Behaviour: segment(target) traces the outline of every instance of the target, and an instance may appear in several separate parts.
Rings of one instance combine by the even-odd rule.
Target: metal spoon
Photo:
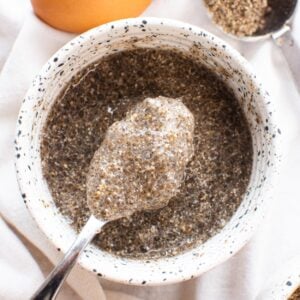
[[[230,33],[225,32],[222,28],[215,23],[223,32],[232,37],[239,40],[247,42],[253,42],[257,41],[271,37],[272,39],[279,48],[281,48],[282,52],[285,57],[290,69],[294,79],[297,88],[300,93],[300,46],[297,42],[292,35],[292,21],[294,13],[296,9],[297,4],[297,0],[274,0],[269,2],[269,6],[271,7],[271,11],[266,20],[266,24],[264,28],[260,30],[252,36],[236,36]]]
[[[60,262],[53,270],[48,276],[44,282],[30,299],[34,300],[46,300],[55,299],[61,287],[75,264],[78,258],[84,249],[101,230],[103,226],[108,222],[106,221],[102,221],[91,215],[87,222],[82,229],[80,233],[68,251]]]
[[[92,214],[75,241],[62,260],[54,269],[31,299],[38,300],[55,299],[61,287],[77,260],[82,251],[101,230],[106,223],[131,215],[137,211],[158,209],[165,206],[168,202],[177,192],[184,174],[185,166],[193,155],[193,143],[194,119],[192,114],[179,99],[172,99],[163,97],[148,98],[135,106],[122,121],[116,122],[108,129],[102,142],[91,161],[89,171],[87,175],[87,204]],[[136,183],[141,184],[138,188],[127,189]],[[145,191],[151,191],[151,200]],[[134,143],[129,143],[128,140],[134,140]],[[174,137],[170,145],[170,137]],[[145,154],[151,152],[151,157]],[[157,180],[152,180],[153,176]],[[119,178],[123,178],[120,182]]]

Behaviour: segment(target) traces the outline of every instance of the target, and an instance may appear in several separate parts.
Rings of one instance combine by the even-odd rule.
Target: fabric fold
[[[224,39],[249,59],[264,84],[269,91],[278,113],[278,121],[283,134],[284,158],[284,165],[276,191],[274,201],[267,217],[249,244],[231,259],[197,279],[183,283],[157,287],[135,287],[102,280],[103,288],[108,291],[106,297],[96,276],[78,266],[74,268],[68,279],[68,283],[82,299],[124,299],[165,299],[180,300],[184,299],[219,300],[227,300],[254,299],[268,277],[288,259],[300,251],[300,242],[298,238],[300,207],[298,197],[298,187],[300,176],[300,122],[299,118],[300,108],[300,101],[287,66],[279,50],[269,40],[251,44],[239,42],[226,36],[211,23],[200,0],[156,0],[142,15],[173,18],[202,27]],[[13,145],[15,125],[20,104],[33,78],[47,60],[62,46],[75,36],[56,30],[46,25],[29,11],[18,35],[16,31],[20,27],[12,25],[12,35],[17,36],[12,48],[8,47],[1,56],[5,58],[10,48],[10,53],[6,61],[0,60],[0,95],[0,212],[7,221],[12,224],[55,265],[62,256],[39,229],[24,205],[20,196],[16,179],[13,161],[14,157]],[[38,266],[23,244],[0,218],[0,299],[27,299],[44,278]],[[296,36],[300,39],[300,14],[295,19]],[[0,22],[4,21],[0,12]],[[3,28],[6,24],[0,23]]]

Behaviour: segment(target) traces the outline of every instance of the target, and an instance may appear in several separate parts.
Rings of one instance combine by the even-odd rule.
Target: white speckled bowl
[[[287,300],[300,286],[300,256],[297,256],[289,261],[268,280],[266,281],[266,285],[260,293],[256,300]]]
[[[79,262],[85,268],[105,278],[120,282],[140,285],[153,285],[171,283],[186,280],[197,276],[228,259],[245,245],[263,217],[270,198],[280,158],[279,150],[280,130],[277,125],[272,104],[246,60],[237,52],[221,40],[197,27],[172,20],[152,18],[137,18],[118,21],[95,28],[79,36],[60,49],[44,66],[33,82],[23,102],[18,119],[16,143],[16,162],[17,176],[24,201],[37,223],[58,250],[65,252],[74,240],[76,233],[56,208],[41,171],[40,148],[40,140],[41,130],[51,106],[60,92],[74,74],[89,64],[110,53],[134,47],[172,47],[188,53],[214,71],[233,89],[246,115],[250,125],[253,139],[254,155],[253,171],[248,189],[240,207],[222,231],[203,244],[177,256],[152,260],[132,260],[113,256],[91,245],[87,247]]]

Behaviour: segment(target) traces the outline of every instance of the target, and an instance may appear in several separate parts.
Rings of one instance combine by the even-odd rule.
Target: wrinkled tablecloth
[[[280,51],[270,39],[256,43],[246,43],[228,38],[212,24],[207,16],[201,0],[154,0],[152,4],[142,15],[172,18],[200,26],[224,39],[239,51],[250,61],[269,92],[279,114],[279,120],[284,142],[284,157],[282,170],[271,210],[249,243],[234,257],[198,278],[183,283],[157,287],[138,287],[119,284],[101,280],[101,285],[94,275],[76,266],[68,279],[69,288],[61,294],[60,299],[118,299],[123,300],[132,299],[183,300],[187,299],[216,300],[252,300],[269,279],[287,260],[300,253],[300,198],[298,189],[300,181],[300,97],[296,90],[286,63]],[[35,17],[28,2],[15,0],[0,0],[0,215],[0,282],[0,299],[27,299],[44,279],[42,271],[49,270],[61,257],[38,228],[21,200],[17,185],[13,163],[13,144],[15,123],[20,104],[33,77],[50,56],[75,35],[52,29]],[[294,32],[300,42],[300,17],[299,12],[294,21]],[[9,228],[3,220],[10,224]]]

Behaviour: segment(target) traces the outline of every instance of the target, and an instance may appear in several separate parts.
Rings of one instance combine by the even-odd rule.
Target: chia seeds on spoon
[[[161,97],[148,98],[138,104],[129,111],[124,119],[116,122],[109,127],[99,148],[95,153],[91,162],[87,178],[87,194],[88,206],[95,216],[103,220],[115,220],[122,217],[131,216],[134,212],[158,209],[167,205],[171,197],[176,196],[184,176],[185,168],[193,154],[193,142],[194,120],[193,116],[180,100]]]

